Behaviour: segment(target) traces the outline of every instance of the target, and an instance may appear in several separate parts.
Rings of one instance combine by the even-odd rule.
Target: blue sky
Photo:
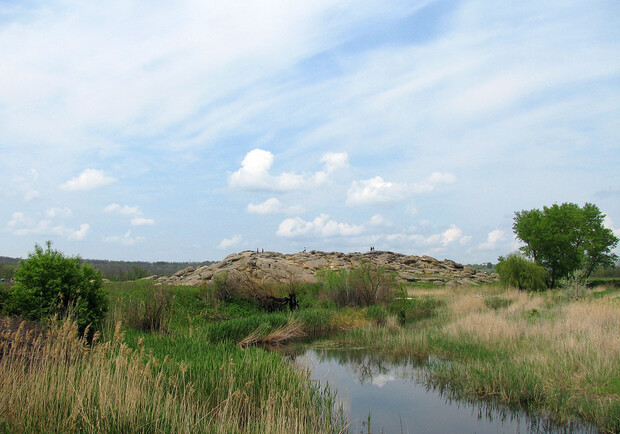
[[[511,229],[514,212],[564,202],[594,202],[607,215],[606,224],[620,234],[620,4],[616,1],[389,1],[186,1],[166,2],[0,1],[0,255],[22,257],[49,239],[64,253],[88,258],[155,261],[216,260],[243,249],[366,251],[369,247],[473,263],[490,261],[517,248]]]

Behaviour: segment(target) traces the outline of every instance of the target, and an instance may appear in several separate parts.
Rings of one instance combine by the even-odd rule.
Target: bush
[[[57,315],[61,316],[73,315],[80,329],[83,330],[90,324],[97,326],[104,316],[108,306],[107,299],[102,289],[102,280],[100,272],[82,261],[79,257],[66,257],[60,252],[51,248],[51,242],[47,241],[45,251],[40,245],[35,245],[35,251],[29,254],[27,259],[20,261],[14,277],[17,283],[10,288],[8,298],[5,303],[5,311],[9,314],[19,315],[30,320],[39,320]]]
[[[581,271],[577,271],[572,275],[560,279],[559,283],[559,287],[564,290],[564,296],[570,300],[576,300],[584,298],[590,292],[588,288],[589,284],[588,278],[585,276],[585,272]]]
[[[543,267],[529,260],[517,253],[511,253],[506,258],[500,257],[496,269],[502,283],[507,286],[512,286],[516,287],[520,290],[541,290],[547,287],[546,282],[547,272]]]

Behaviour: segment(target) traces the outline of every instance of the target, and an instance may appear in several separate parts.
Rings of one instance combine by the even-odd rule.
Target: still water
[[[392,359],[362,350],[323,350],[305,349],[293,357],[297,363],[310,369],[312,378],[324,385],[328,383],[331,389],[336,391],[338,400],[349,420],[351,433],[368,432],[368,422],[370,413],[370,431],[374,433],[567,433],[597,433],[596,429],[590,426],[574,424],[560,427],[554,425],[544,418],[528,416],[524,411],[513,410],[486,402],[466,402],[449,399],[445,392],[426,386],[423,380],[424,366],[428,361],[424,363]]]

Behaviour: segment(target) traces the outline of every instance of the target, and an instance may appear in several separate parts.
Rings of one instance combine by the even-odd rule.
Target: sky
[[[519,247],[512,230],[514,212],[567,202],[596,204],[606,216],[605,224],[620,235],[620,4],[617,0],[479,1],[322,0],[312,1],[203,0],[152,1],[0,0],[0,256],[24,257],[48,240],[63,253],[91,259],[162,261],[220,260],[232,252],[260,249],[290,253],[307,249],[347,252],[385,250],[468,263],[493,262]]]

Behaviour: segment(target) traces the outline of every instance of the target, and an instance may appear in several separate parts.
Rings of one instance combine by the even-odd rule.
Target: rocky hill
[[[284,254],[276,252],[265,252],[247,251],[231,254],[218,263],[197,267],[188,267],[179,271],[170,277],[152,277],[162,284],[179,285],[201,285],[210,282],[216,275],[226,272],[230,276],[238,275],[243,278],[267,283],[316,282],[315,272],[320,269],[338,269],[355,267],[361,261],[365,260],[395,272],[401,282],[434,282],[440,284],[456,284],[473,285],[496,280],[497,275],[489,275],[450,260],[440,261],[428,256],[411,256],[385,251],[374,251],[366,253],[353,253],[325,252],[312,250],[306,253]]]

